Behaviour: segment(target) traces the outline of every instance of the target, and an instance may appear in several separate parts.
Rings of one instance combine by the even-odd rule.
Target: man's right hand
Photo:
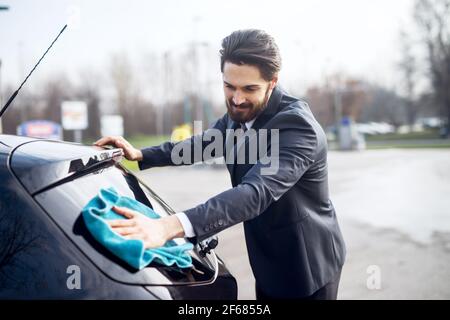
[[[120,148],[123,150],[125,158],[128,160],[133,161],[140,161],[144,158],[143,157],[141,150],[135,148],[126,140],[123,137],[119,136],[105,136],[107,137],[103,137],[95,142],[94,145],[99,146],[111,145],[115,147]]]

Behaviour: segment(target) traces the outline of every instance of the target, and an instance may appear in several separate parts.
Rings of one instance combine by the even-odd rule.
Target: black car
[[[65,142],[0,134],[0,299],[9,299],[237,299],[237,282],[211,248],[216,240],[201,242],[190,252],[194,265],[188,269],[162,265],[154,262],[139,272],[112,254],[95,240],[88,231],[81,216],[81,210],[88,201],[97,194],[100,188],[114,186],[119,193],[133,198],[152,208],[161,215],[174,214],[173,210],[144,183],[120,164],[123,152],[119,149],[108,149]],[[180,244],[185,239],[176,239]]]

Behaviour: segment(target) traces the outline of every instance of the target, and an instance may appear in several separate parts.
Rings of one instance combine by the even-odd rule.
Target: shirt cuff
[[[184,230],[185,236],[185,237],[190,238],[195,237],[195,233],[192,225],[189,219],[184,212],[178,212],[180,213],[176,213],[175,215],[179,220]]]

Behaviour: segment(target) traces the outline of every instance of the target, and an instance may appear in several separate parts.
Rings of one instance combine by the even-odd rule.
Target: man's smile
[[[238,105],[232,105],[233,109],[233,110],[242,111],[249,110],[250,108],[250,106]]]

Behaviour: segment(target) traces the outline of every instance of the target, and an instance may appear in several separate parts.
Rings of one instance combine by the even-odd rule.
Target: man
[[[289,95],[277,86],[278,76],[281,66],[279,50],[272,37],[260,30],[241,30],[233,33],[223,40],[220,54],[227,113],[202,135],[180,142],[190,150],[199,147],[204,151],[211,142],[201,139],[211,130],[218,130],[226,153],[231,150],[238,156],[242,146],[248,146],[252,139],[235,142],[233,137],[230,145],[229,133],[236,129],[257,132],[270,132],[278,138],[262,147],[258,144],[258,161],[251,162],[244,148],[245,163],[237,161],[235,156],[226,157],[233,187],[196,207],[159,220],[151,220],[136,212],[123,208],[114,209],[129,219],[112,221],[110,226],[123,237],[143,240],[147,248],[160,247],[168,240],[178,237],[186,237],[195,244],[233,225],[243,221],[250,263],[256,280],[256,291],[257,299],[293,298],[298,299],[336,299],[341,270],[345,259],[345,247],[332,203],[329,199],[327,173],[327,146],[325,134],[313,116],[307,104]],[[137,150],[121,137],[104,137],[95,143],[100,146],[110,144],[123,149],[127,159],[139,161],[140,169],[158,166],[175,165],[174,152],[181,145],[169,142],[153,147]],[[276,170],[263,175],[262,170],[267,167],[267,159],[276,160]],[[198,158],[188,156],[194,161],[206,160],[205,156]],[[217,152],[210,157],[218,157],[225,154]]]

